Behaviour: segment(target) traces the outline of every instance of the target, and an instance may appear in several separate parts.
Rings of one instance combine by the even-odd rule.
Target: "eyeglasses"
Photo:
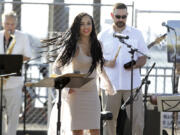
[[[114,15],[117,19],[121,19],[119,18],[126,19],[127,17],[127,15],[121,15],[123,16],[118,15]]]

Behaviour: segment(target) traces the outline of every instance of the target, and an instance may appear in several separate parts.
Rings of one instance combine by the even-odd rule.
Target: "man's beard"
[[[125,26],[125,23],[121,21],[122,22],[119,21],[115,23],[118,28],[121,28]]]

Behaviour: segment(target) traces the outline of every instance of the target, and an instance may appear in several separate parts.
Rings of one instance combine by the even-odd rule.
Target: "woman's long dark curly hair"
[[[100,43],[97,38],[96,32],[95,29],[95,25],[93,19],[89,14],[85,13],[79,13],[75,18],[73,23],[69,29],[61,36],[59,36],[59,38],[53,38],[53,40],[55,39],[56,41],[56,45],[58,46],[60,45],[63,49],[62,55],[60,56],[58,60],[62,65],[63,66],[70,63],[75,54],[77,47],[77,42],[80,38],[80,25],[81,21],[84,16],[89,16],[92,22],[92,31],[90,35],[90,43],[91,45],[90,50],[90,54],[92,58],[92,63],[90,68],[89,69],[88,73],[91,74],[97,66],[98,62],[100,64],[101,68],[102,69],[104,62],[102,50]]]

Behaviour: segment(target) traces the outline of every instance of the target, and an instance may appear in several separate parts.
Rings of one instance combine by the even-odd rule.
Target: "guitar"
[[[155,41],[151,43],[147,46],[148,48],[149,49],[156,44],[159,44],[164,38],[165,40],[165,38],[167,34],[166,32],[165,34],[164,34],[161,36],[155,39]]]

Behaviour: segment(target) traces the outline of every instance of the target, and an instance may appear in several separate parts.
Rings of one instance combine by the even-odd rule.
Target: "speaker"
[[[144,131],[143,135],[160,135],[160,112],[157,111],[157,109],[153,110],[147,110],[147,112],[146,110],[147,116],[145,124]],[[117,123],[117,135],[129,135],[129,124],[130,124],[128,119],[127,118],[126,112],[122,110],[120,110],[120,111]]]
[[[129,128],[128,124],[130,124],[126,122],[128,122],[126,111],[126,110],[127,109],[123,110],[120,109],[117,121],[117,128],[116,129],[117,135],[125,135],[126,134],[127,135],[125,131],[126,131],[127,128]],[[129,132],[129,129],[128,130]]]
[[[146,111],[147,115],[146,121],[145,124],[146,124],[144,130],[144,135],[160,135],[160,124],[161,126],[160,120],[160,116],[161,118],[160,112],[157,111],[157,109],[153,110],[148,110]]]

